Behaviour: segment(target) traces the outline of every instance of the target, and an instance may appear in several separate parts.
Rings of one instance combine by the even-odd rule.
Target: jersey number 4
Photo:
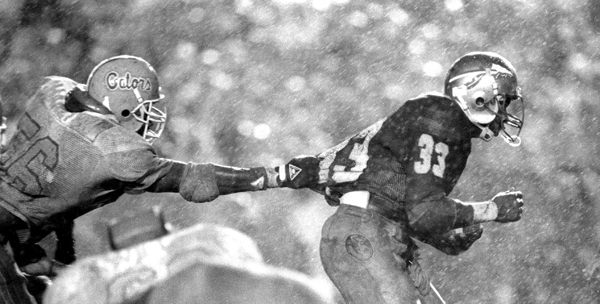
[[[427,134],[422,134],[419,139],[418,144],[420,151],[420,160],[415,160],[414,169],[417,174],[426,174],[431,170],[434,175],[438,177],[443,178],[446,165],[445,159],[449,152],[449,148],[447,144],[440,142],[436,143],[431,135]],[[432,159],[434,156],[438,159],[436,164],[432,164]]]

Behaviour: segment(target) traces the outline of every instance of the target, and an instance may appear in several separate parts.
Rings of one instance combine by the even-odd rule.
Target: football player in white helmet
[[[159,138],[164,128],[167,119],[164,97],[158,84],[158,78],[154,69],[145,61],[138,57],[128,56],[118,56],[107,59],[96,66],[90,74],[87,81],[87,92],[94,101],[99,101],[104,108],[114,115],[120,125],[128,129],[136,131],[141,136],[150,143]]]
[[[447,197],[458,181],[466,165],[471,149],[471,138],[489,139],[500,134],[510,145],[517,146],[520,142],[519,133],[523,123],[522,100],[515,70],[509,62],[498,54],[487,52],[468,53],[458,59],[449,70],[445,83],[445,94],[434,93],[424,94],[409,100],[392,114],[338,145],[320,154],[321,164],[320,188],[313,189],[323,194],[331,205],[339,206],[337,211],[324,223],[321,244],[321,259],[325,270],[347,303],[416,303],[418,297],[433,297],[432,286],[417,262],[414,238],[430,244],[444,253],[455,255],[467,250],[483,233],[481,223],[493,221],[503,223],[518,221],[521,217],[523,204],[522,193],[518,191],[503,192],[484,202],[465,202]]]
[[[176,192],[190,202],[208,202],[221,195],[238,192],[263,190],[280,187],[301,188],[316,185],[319,169],[318,160],[313,156],[298,156],[287,164],[276,167],[237,168],[207,163],[187,163],[159,157],[151,143],[161,136],[167,117],[166,100],[161,93],[156,70],[140,57],[121,55],[102,61],[93,69],[85,85],[64,77],[50,76],[28,103],[28,107],[17,125],[16,135],[10,140],[0,161],[0,236],[18,231],[21,244],[34,243],[61,226],[90,211],[116,200],[124,193],[135,194],[145,192]],[[0,297],[4,294],[8,304],[30,301],[21,283],[22,277],[14,271],[14,260],[3,245],[0,249],[0,286]],[[1,237],[2,245],[7,243]]]

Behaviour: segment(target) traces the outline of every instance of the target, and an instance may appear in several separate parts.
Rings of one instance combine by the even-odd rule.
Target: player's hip
[[[345,204],[341,204],[333,215],[328,218],[324,224],[322,231],[322,242],[329,242],[340,243],[356,242],[361,243],[363,238],[371,244],[371,246],[388,248],[395,247],[392,251],[403,251],[411,241],[402,222],[392,220],[373,210]]]

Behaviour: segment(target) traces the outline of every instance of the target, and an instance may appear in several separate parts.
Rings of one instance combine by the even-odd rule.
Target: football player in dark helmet
[[[29,100],[28,107],[18,123],[15,134],[8,144],[0,160],[0,240],[3,245],[8,242],[2,236],[17,232],[23,244],[35,243],[50,232],[84,214],[116,200],[124,193],[159,192],[176,192],[190,202],[208,202],[221,195],[238,192],[263,190],[280,187],[299,188],[317,185],[319,162],[315,156],[298,156],[287,164],[276,167],[237,168],[208,163],[187,163],[159,157],[151,143],[160,137],[166,121],[166,100],[161,92],[156,71],[149,63],[139,57],[123,55],[103,60],[92,71],[86,84],[80,84],[68,78],[55,76],[49,77],[34,96]],[[0,296],[7,304],[32,302],[22,285],[22,276],[13,268],[14,260],[5,246],[0,246]]]
[[[324,224],[321,242],[321,259],[325,270],[347,303],[416,303],[418,297],[424,300],[437,294],[417,262],[417,246],[414,239],[427,243],[447,254],[455,255],[465,251],[483,234],[481,223],[493,221],[503,223],[518,221],[521,217],[523,204],[522,193],[518,191],[503,192],[484,202],[464,202],[447,196],[457,183],[467,163],[473,137],[488,140],[500,134],[513,146],[520,144],[519,133],[523,123],[522,104],[515,113],[509,107],[523,103],[515,70],[509,62],[498,54],[487,52],[476,52],[462,56],[450,68],[445,84],[445,94],[427,93],[407,101],[392,114],[338,145],[318,155],[321,161],[320,186],[313,190],[324,194],[329,204],[340,207]]]
[[[469,119],[474,125],[481,129],[481,133],[479,137],[487,141],[500,134],[509,144],[517,146],[521,143],[519,135],[523,125],[524,113],[523,100],[521,94],[521,89],[518,83],[515,69],[509,61],[497,54],[486,52],[474,52],[461,57],[452,65],[445,79],[444,93],[458,103]]]

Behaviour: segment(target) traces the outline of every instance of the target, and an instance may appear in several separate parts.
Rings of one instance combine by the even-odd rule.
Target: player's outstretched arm
[[[319,178],[319,160],[313,156],[299,156],[292,159],[286,164],[272,168],[266,167],[241,168],[207,163],[201,164],[172,161],[169,171],[145,191],[152,192],[179,192],[185,200],[195,202],[207,202],[213,200],[220,195],[242,192],[265,190],[269,188],[279,188],[284,187],[296,189],[316,186]]]
[[[297,189],[311,187],[317,184],[319,177],[319,160],[313,156],[302,155],[294,158],[287,163],[273,168],[265,167],[241,168],[212,164],[215,174],[215,181],[220,195],[240,192],[266,190],[268,188],[290,188]]]

